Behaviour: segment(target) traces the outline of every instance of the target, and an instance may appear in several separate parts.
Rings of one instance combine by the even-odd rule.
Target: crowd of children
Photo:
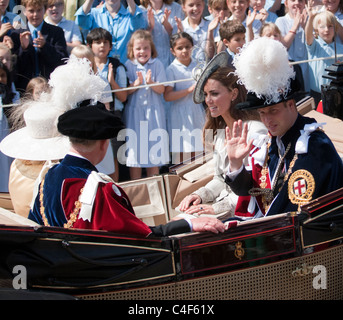
[[[203,150],[201,137],[205,119],[205,106],[193,103],[192,94],[194,89],[193,70],[208,61],[217,53],[225,50],[229,53],[228,66],[234,68],[233,59],[245,43],[259,37],[270,37],[281,42],[287,48],[290,61],[299,62],[296,66],[296,75],[304,87],[319,103],[321,86],[329,81],[322,78],[326,67],[332,64],[334,60],[315,60],[308,63],[308,59],[327,57],[343,53],[343,0],[286,0],[282,1],[250,0],[139,0],[106,0],[102,2],[95,0],[86,0],[76,8],[72,7],[66,0],[16,0],[16,4],[26,7],[21,14],[10,12],[9,0],[3,0],[0,5],[1,24],[0,29],[0,64],[1,105],[9,105],[0,109],[0,139],[11,131],[10,112],[14,105],[47,89],[47,81],[52,71],[64,62],[71,54],[90,60],[94,70],[107,84],[107,89],[102,96],[102,102],[119,117],[123,120],[126,127],[125,137],[120,136],[110,142],[107,172],[115,181],[119,181],[119,154],[124,145],[124,165],[130,168],[130,179],[141,178],[143,167],[148,177],[159,173],[160,167],[172,163],[176,163]],[[10,160],[0,153],[1,169],[1,181],[6,181]],[[7,192],[5,182],[0,191]]]

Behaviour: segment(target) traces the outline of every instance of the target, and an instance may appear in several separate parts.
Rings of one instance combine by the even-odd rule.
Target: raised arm
[[[90,11],[92,7],[94,0],[86,0],[83,5],[82,7],[85,14],[88,14]]]
[[[314,18],[316,15],[315,11],[313,9],[314,2],[313,0],[309,0],[307,5],[306,7],[308,14],[308,18],[305,27],[305,36],[306,44],[311,45],[312,45],[313,41],[314,41],[313,28],[313,22]]]
[[[243,159],[248,155],[250,151],[252,146],[253,140],[247,141],[248,127],[247,123],[243,123],[240,119],[239,121],[234,122],[233,127],[231,132],[227,126],[226,131],[227,153],[230,165],[230,170],[231,172],[239,170],[243,164]]]

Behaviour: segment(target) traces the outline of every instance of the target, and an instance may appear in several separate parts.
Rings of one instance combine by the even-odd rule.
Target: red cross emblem
[[[300,179],[294,182],[294,193],[297,195],[301,195],[306,192],[306,181],[304,179]]]

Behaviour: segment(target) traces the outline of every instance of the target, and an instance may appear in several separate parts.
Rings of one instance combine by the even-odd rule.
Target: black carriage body
[[[0,263],[0,278],[10,280],[14,277],[13,268],[18,265],[24,266],[27,271],[28,287],[81,296],[117,291],[119,299],[123,292],[159,287],[162,297],[166,296],[164,289],[169,290],[168,297],[179,297],[180,293],[173,293],[186,283],[227,274],[247,273],[262,268],[268,268],[276,263],[291,263],[318,253],[342,247],[343,230],[342,225],[343,188],[302,207],[302,213],[286,213],[244,222],[230,228],[226,232],[218,234],[206,233],[192,233],[162,238],[135,238],[103,231],[71,230],[62,228],[13,226],[0,225],[1,258]],[[332,259],[341,259],[333,256]]]

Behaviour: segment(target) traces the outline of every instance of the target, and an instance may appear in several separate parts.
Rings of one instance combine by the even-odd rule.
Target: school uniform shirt
[[[294,39],[291,45],[287,50],[288,52],[289,60],[298,61],[308,60],[308,54],[306,48],[305,33],[303,28],[299,27],[296,32]],[[288,13],[285,16],[279,17],[276,19],[275,23],[280,30],[282,37],[284,37],[289,31],[292,28],[294,19],[292,19]],[[304,81],[305,87],[305,91],[309,91],[309,67],[307,62],[299,64],[302,70]]]
[[[108,83],[108,87],[105,88],[105,92],[103,93],[102,98],[106,98],[106,102],[111,102],[113,101],[113,97],[112,90],[108,82],[109,60],[108,58],[107,61],[102,70],[98,69],[98,73],[103,80],[107,83]],[[126,71],[124,67],[125,66],[120,65],[115,72],[116,73],[115,80],[118,85],[122,88],[125,88],[127,85]],[[114,106],[116,111],[123,111],[124,107],[124,104],[114,96]],[[103,102],[104,104],[104,101],[100,101]]]
[[[154,167],[163,165],[169,162],[169,142],[166,121],[166,117],[162,94],[157,94],[150,87],[146,87],[137,90],[128,96],[128,100],[124,112],[124,121],[127,129],[128,141],[126,142],[127,158],[126,166],[133,167]],[[138,71],[142,72],[144,84],[146,84],[145,80],[147,71],[152,70],[152,82],[166,82],[166,75],[164,66],[160,60],[156,58],[150,58],[146,64],[142,65],[135,60],[128,60],[125,64],[130,84],[136,80]]]
[[[8,22],[12,24],[13,27],[14,18],[19,17],[19,18],[17,18],[20,22],[20,17],[20,16],[12,12],[6,11],[6,13],[5,14],[1,16],[1,24],[4,23],[8,23]],[[10,36],[10,35],[12,31],[13,30],[9,30],[5,35]],[[0,41],[3,41],[4,34],[1,38],[0,36]]]
[[[195,54],[195,58],[202,61],[205,60],[205,49],[206,45],[207,35],[208,28],[210,21],[203,19],[201,21],[199,25],[194,29],[190,26],[188,19],[188,17],[186,17],[182,22],[182,27],[183,25],[184,32],[188,33],[193,39],[194,45],[194,50],[197,50]]]
[[[74,41],[78,41],[82,42],[82,38],[81,33],[79,28],[75,23],[75,22],[71,20],[67,20],[64,16],[59,23],[55,24],[49,20],[49,17],[47,16],[44,21],[50,24],[58,26],[63,29],[65,38],[67,43],[70,43]]]
[[[326,134],[321,130],[315,129],[318,125],[314,119],[299,115],[295,123],[281,138],[264,136],[254,142],[255,147],[250,154],[250,167],[243,167],[235,178],[228,174],[225,181],[239,197],[235,215],[249,218],[298,211],[299,202],[296,198],[306,201],[317,198],[343,187],[343,163],[333,144]],[[268,189],[272,185],[279,162],[280,154],[284,154],[290,143],[290,148],[285,157],[285,166],[282,171],[287,179],[283,178],[275,189],[274,198],[266,212],[260,195],[250,196],[248,192],[252,187],[260,188],[260,178],[265,176]],[[269,158],[267,175],[263,175],[261,170],[264,163],[267,150]],[[268,150],[267,143],[271,143]],[[296,153],[298,158],[294,158]]]
[[[163,3],[161,9],[157,13],[153,8],[155,23],[154,27],[151,32],[153,39],[158,55],[158,57],[165,66],[168,66],[173,60],[173,56],[170,50],[170,36],[161,22],[163,18],[165,9],[170,10],[171,12],[168,21],[173,29],[172,35],[177,32],[177,27],[175,17],[180,18],[182,21],[184,18],[184,14],[181,5],[176,2],[172,2],[170,5]],[[139,6],[143,11],[144,18],[147,19],[147,10],[143,6]],[[150,6],[147,7],[150,8]]]
[[[194,103],[192,93],[180,99],[171,102],[170,105],[168,118],[170,121],[170,127],[168,128],[171,147],[170,152],[184,152],[203,151],[202,133],[202,129],[205,123],[205,111],[203,105]],[[175,58],[171,65],[166,69],[167,79],[169,81],[184,79],[192,79],[187,81],[170,84],[167,86],[173,86],[175,92],[176,91],[186,89],[192,86],[195,82],[192,78],[192,72],[197,64],[193,59],[187,67],[176,59]],[[173,129],[177,131],[178,134],[173,134]]]
[[[330,80],[322,77],[327,74],[326,68],[332,65],[336,61],[333,59],[326,59],[328,60],[309,61],[309,79],[310,89],[316,92],[321,93],[321,85],[330,83]],[[308,52],[308,59],[311,59],[335,56],[335,46],[334,42],[327,44],[322,38],[318,36],[318,39],[314,38],[314,42],[310,45],[306,44],[306,48]],[[337,53],[343,52],[343,43],[336,43],[336,47]]]
[[[109,55],[118,57],[121,62],[125,63],[127,59],[127,44],[133,32],[139,29],[147,29],[147,21],[143,18],[141,9],[137,6],[134,14],[130,15],[129,9],[121,5],[120,9],[115,17],[113,18],[108,11],[105,4],[98,8],[92,8],[88,14],[84,13],[82,5],[75,14],[76,18],[74,22],[82,28],[87,30],[91,30],[98,27],[104,28],[110,32],[112,36],[112,49]]]

